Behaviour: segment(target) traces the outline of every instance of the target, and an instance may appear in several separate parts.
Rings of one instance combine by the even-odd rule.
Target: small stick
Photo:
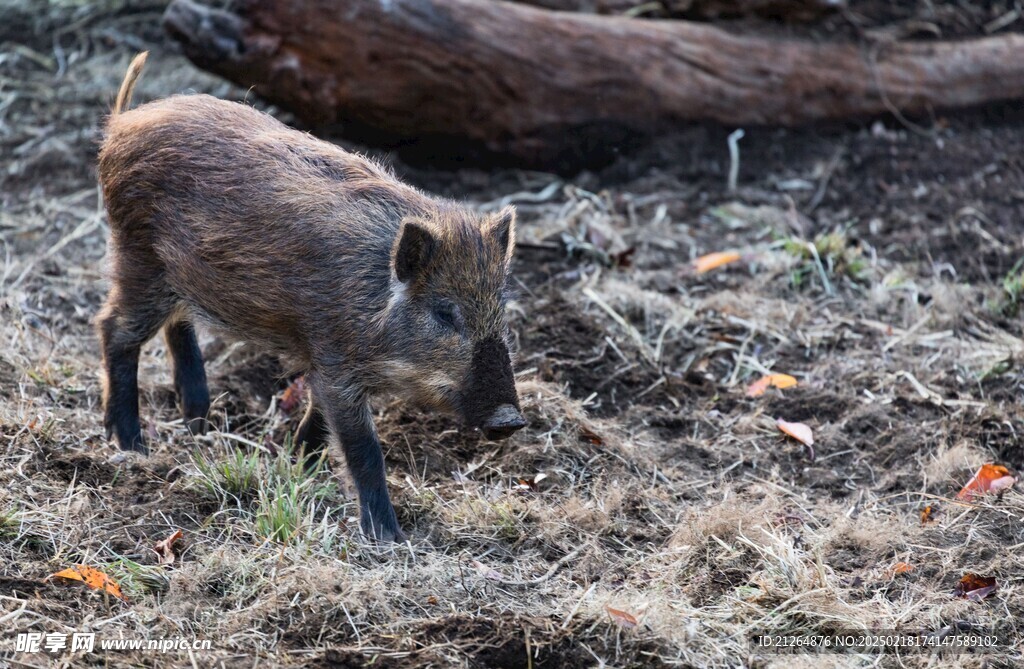
[[[738,141],[744,137],[745,133],[743,129],[737,129],[729,135],[727,139],[730,157],[730,165],[728,177],[728,192],[734,192],[737,188],[737,184],[740,160]]]
[[[512,580],[502,578],[499,582],[506,585],[525,586],[532,586],[542,584],[548,580],[565,564],[576,558],[585,547],[585,545],[572,551],[562,558],[557,561],[547,572],[539,577],[528,580]]]
[[[583,288],[584,295],[593,301],[603,310],[630,335],[637,345],[641,353],[646,360],[652,361],[652,355],[649,348],[637,329],[629,323],[594,291],[590,288]]]
[[[560,628],[560,629],[565,630],[573,618],[584,601],[586,600],[596,587],[596,583],[592,583],[579,599],[570,611]]]
[[[805,243],[813,258],[825,291],[828,296],[833,296],[834,292],[815,244],[809,241]]]

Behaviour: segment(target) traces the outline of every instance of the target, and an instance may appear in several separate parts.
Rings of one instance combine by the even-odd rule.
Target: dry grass
[[[855,242],[849,211],[826,198],[808,219],[776,183],[815,179],[813,166],[794,166],[788,173],[750,175],[757,161],[745,156],[740,189],[733,196],[652,170],[602,191],[588,174],[564,183],[546,174],[465,175],[465,193],[489,209],[500,201],[517,201],[523,222],[518,276],[522,294],[509,315],[520,341],[519,381],[530,427],[510,442],[495,444],[385,398],[378,415],[396,506],[413,542],[383,550],[361,541],[347,480],[326,470],[310,476],[290,464],[287,441],[295,421],[276,407],[284,382],[276,363],[244,347],[204,338],[218,431],[199,439],[188,437],[176,412],[162,344],[147,346],[141,364],[142,408],[154,451],[148,459],[118,453],[101,435],[97,349],[90,322],[103,296],[102,261],[106,223],[94,182],[93,155],[100,120],[135,49],[155,51],[136,95],[140,100],[190,88],[232,98],[245,94],[193,69],[161,40],[153,5],[67,2],[30,6],[15,17],[29,27],[5,37],[0,65],[0,148],[3,152],[0,311],[0,666],[84,665],[129,666],[705,667],[1008,667],[1024,662],[1021,645],[1024,497],[1018,489],[966,508],[950,499],[980,463],[993,460],[1021,468],[1020,326],[1002,315],[1013,294],[1000,277],[967,282],[882,240]],[[958,622],[999,629],[1010,646],[990,655],[775,655],[751,645],[754,634],[892,630],[938,632]],[[45,656],[13,653],[14,631],[93,631],[114,638],[212,638],[213,651]],[[125,586],[131,606],[41,579],[75,562],[103,567]],[[695,255],[728,247],[748,253],[742,263],[700,278],[680,271]],[[967,570],[998,577],[1001,589],[984,603],[955,599],[952,588]],[[768,370],[795,374],[801,386],[753,401],[743,396],[744,385]],[[807,421],[816,432],[816,461],[776,432],[774,418]],[[185,531],[174,566],[160,567],[151,546],[179,527]],[[638,617],[635,629],[615,623],[608,606]],[[631,268],[608,268],[629,246],[637,248]],[[937,507],[935,522],[921,525],[918,511],[928,503]],[[1023,255],[1017,220],[1016,241],[1003,242],[1005,254]],[[908,574],[890,574],[898,560],[915,565]]]

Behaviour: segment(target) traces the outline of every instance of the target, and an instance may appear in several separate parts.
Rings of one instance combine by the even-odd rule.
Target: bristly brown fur
[[[124,448],[144,449],[138,414],[137,363],[140,346],[164,327],[185,419],[200,431],[210,404],[202,360],[190,322],[199,319],[230,335],[259,343],[307,374],[314,404],[299,431],[311,449],[319,446],[330,429],[340,438],[364,502],[364,522],[376,537],[401,537],[383,483],[383,464],[367,404],[368,396],[381,391],[397,392],[429,407],[456,412],[491,434],[506,435],[522,426],[507,345],[504,291],[514,239],[514,212],[510,209],[484,218],[453,202],[434,199],[398,181],[388,170],[365,158],[292,129],[247,106],[200,95],[170,97],[122,113],[145,57],[134,60],[109,121],[99,157],[99,173],[110,221],[109,251],[112,288],[98,320],[106,370],[106,424]]]

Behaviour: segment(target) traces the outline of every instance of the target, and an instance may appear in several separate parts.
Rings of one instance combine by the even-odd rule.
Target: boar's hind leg
[[[174,384],[186,427],[194,434],[205,434],[208,425],[207,416],[210,405],[210,398],[202,356],[192,324],[183,318],[168,323],[164,329],[165,338],[173,363]]]
[[[300,450],[304,453],[305,465],[310,468],[317,464],[320,458],[329,437],[329,431],[322,413],[316,404],[312,392],[310,392],[307,399],[307,407],[306,412],[296,431],[294,441],[296,451]]]
[[[387,491],[384,459],[372,420],[368,403],[364,399],[355,403],[344,400],[331,402],[325,405],[332,427],[342,446],[348,467],[357,488],[360,506],[360,522],[363,532],[369,537],[384,542],[390,541],[403,542],[406,538],[399,525]]]
[[[137,371],[141,346],[155,335],[173,309],[173,302],[165,295],[157,295],[121,290],[116,284],[97,320],[105,373],[104,400],[106,432],[108,439],[115,434],[121,449],[148,452],[142,436],[139,414]]]

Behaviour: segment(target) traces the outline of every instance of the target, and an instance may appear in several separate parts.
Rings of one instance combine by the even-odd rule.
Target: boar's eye
[[[463,328],[462,316],[457,305],[447,301],[443,301],[435,304],[433,308],[433,314],[435,319],[443,326],[456,332],[461,332]]]

